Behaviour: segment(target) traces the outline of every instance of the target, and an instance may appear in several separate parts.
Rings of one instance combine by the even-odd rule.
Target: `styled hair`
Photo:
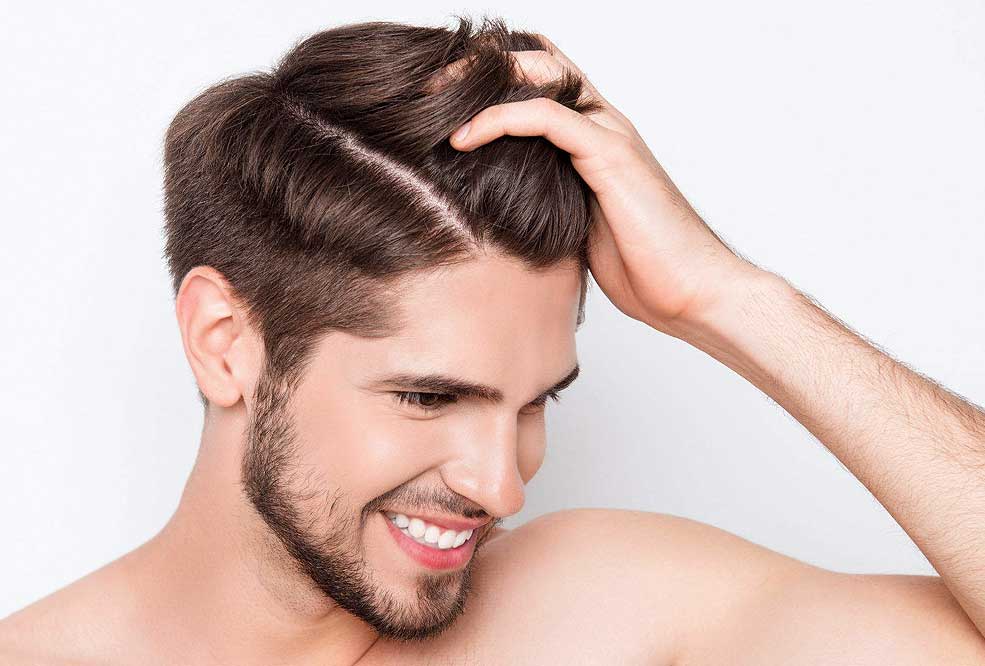
[[[188,270],[203,264],[220,271],[264,343],[266,371],[290,383],[299,378],[317,337],[332,329],[366,337],[387,337],[400,329],[398,301],[402,275],[478,258],[488,248],[516,258],[533,272],[574,261],[583,279],[577,321],[582,323],[588,274],[587,247],[590,229],[589,189],[571,165],[570,156],[544,138],[503,136],[467,153],[454,149],[447,140],[452,131],[486,106],[545,96],[583,114],[601,109],[600,101],[589,97],[579,76],[569,70],[557,81],[539,84],[526,79],[507,51],[546,49],[533,32],[511,31],[502,19],[485,17],[476,30],[470,17],[457,15],[458,28],[426,27],[381,21],[348,24],[318,32],[296,43],[269,71],[254,71],[218,82],[194,97],[174,117],[164,139],[165,251],[175,296]],[[461,72],[437,90],[428,90],[429,80],[447,64],[467,57]]]

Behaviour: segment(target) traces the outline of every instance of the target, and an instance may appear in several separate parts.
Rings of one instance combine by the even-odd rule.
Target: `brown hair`
[[[467,16],[457,16],[458,28],[426,27],[379,21],[342,25],[301,39],[272,69],[223,80],[198,94],[179,111],[168,128],[164,145],[165,252],[176,295],[186,273],[196,265],[208,265],[222,273],[263,339],[267,372],[291,383],[299,377],[315,339],[330,328],[368,337],[388,336],[400,328],[394,298],[399,292],[398,276],[475,258],[487,245],[520,260],[533,271],[575,260],[583,280],[577,323],[583,322],[588,271],[587,248],[591,220],[587,187],[572,166],[569,155],[542,137],[502,137],[470,152],[459,152],[447,142],[452,131],[486,106],[546,96],[581,113],[597,111],[601,104],[586,94],[579,76],[571,72],[546,85],[526,80],[506,50],[545,50],[534,33],[509,30],[502,19],[484,17],[477,31]],[[460,74],[437,91],[428,90],[428,80],[449,62],[470,58]]]

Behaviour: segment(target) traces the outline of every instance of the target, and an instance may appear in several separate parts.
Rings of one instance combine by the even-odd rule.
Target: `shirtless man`
[[[640,511],[579,509],[549,513],[508,532],[496,525],[522,508],[525,486],[544,459],[544,401],[573,380],[581,283],[567,263],[536,271],[490,247],[471,260],[403,278],[398,296],[402,326],[394,335],[371,338],[336,332],[318,337],[307,365],[294,383],[279,380],[262,361],[270,352],[223,272],[200,264],[181,274],[175,309],[186,356],[208,406],[196,464],[172,520],[155,537],[135,550],[0,622],[3,664],[682,664],[983,664],[985,654],[985,413],[869,345],[781,278],[747,262],[722,243],[684,200],[630,123],[583,78],[585,91],[604,103],[590,114],[544,97],[492,105],[472,115],[467,135],[455,133],[450,145],[464,154],[505,135],[544,138],[564,152],[592,192],[591,274],[621,312],[709,353],[768,394],[823,442],[874,494],[932,562],[941,576],[851,575],[819,569],[692,520]],[[578,68],[549,40],[538,35],[544,48],[507,49],[531,81],[551,81]],[[472,74],[458,58],[426,87],[434,95]],[[386,171],[408,179],[395,163],[376,158]]]

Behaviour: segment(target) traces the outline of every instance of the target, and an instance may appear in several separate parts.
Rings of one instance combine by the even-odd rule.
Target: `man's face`
[[[481,260],[406,277],[399,304],[406,326],[397,336],[372,340],[332,331],[320,341],[294,394],[261,377],[252,404],[243,468],[244,484],[257,511],[286,546],[293,564],[332,600],[389,639],[418,640],[437,636],[461,614],[470,588],[476,548],[493,525],[523,508],[524,486],[543,463],[545,442],[544,394],[576,366],[575,331],[580,288],[578,272],[572,264],[536,274],[511,259],[492,254]],[[413,517],[432,517],[436,527],[456,520],[481,524],[463,545],[445,549],[418,543],[392,525],[385,512],[393,511]],[[414,384],[409,377],[438,375],[486,386],[501,392],[499,397],[455,395],[438,386]]]

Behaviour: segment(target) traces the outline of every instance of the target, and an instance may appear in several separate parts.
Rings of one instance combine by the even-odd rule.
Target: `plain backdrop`
[[[606,3],[580,9],[570,3],[505,2],[494,5],[371,3],[277,3],[238,0],[206,3],[19,3],[5,13],[0,52],[4,104],[0,105],[0,235],[2,430],[0,617],[115,559],[156,533],[174,510],[197,449],[202,412],[180,342],[162,253],[161,145],[169,120],[194,94],[222,78],[268,67],[295,42],[321,29],[349,22],[381,19],[450,27],[453,12],[502,15],[512,27],[544,32],[582,68],[606,97],[632,120],[667,171],[711,226],[752,261],[783,276],[896,357],[979,404],[985,399],[985,277],[982,265],[985,242],[985,7],[979,2],[768,2]],[[593,284],[577,347],[584,375],[548,413],[548,452],[543,468],[527,487],[527,504],[506,528],[559,508],[593,506],[671,513],[704,521],[810,563],[845,572],[934,573],[931,566],[882,506],[812,435],[760,391],[708,355],[620,314]]]

